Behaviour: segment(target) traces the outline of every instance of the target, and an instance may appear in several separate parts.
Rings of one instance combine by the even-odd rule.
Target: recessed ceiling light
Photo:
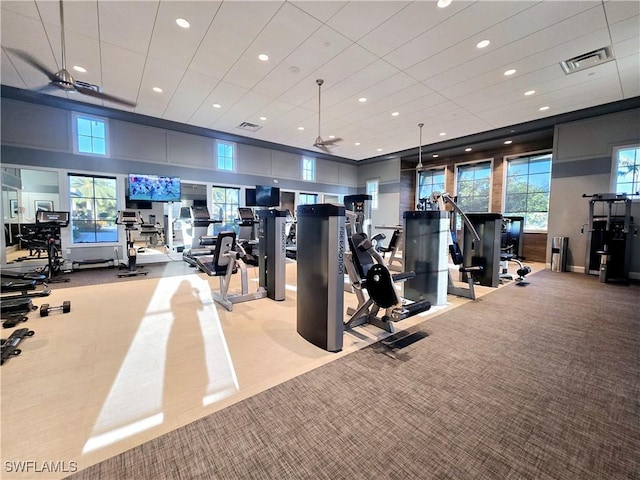
[[[438,0],[437,5],[440,8],[445,8],[449,6],[452,2],[452,0]]]
[[[267,117],[263,116],[262,116],[258,118],[262,121],[266,121],[267,119]]]
[[[547,106],[542,106],[544,107],[540,107],[539,110],[541,111],[545,111],[549,109],[551,107]]]
[[[477,48],[481,49],[487,47],[490,43],[490,41],[488,40],[483,40],[479,42],[478,42],[476,46]]]
[[[515,69],[508,69],[510,70],[506,70],[504,73],[505,76],[510,76],[517,72],[516,71]]]
[[[446,132],[440,132],[439,136],[440,135],[441,136],[445,136],[446,134]]]
[[[398,116],[399,116],[399,112],[395,111],[397,112],[392,112],[391,115],[395,117]]]
[[[529,90],[524,93],[525,96],[529,96],[534,94],[536,93],[535,90]]]
[[[380,152],[384,150],[382,148],[378,148],[377,151]]]
[[[465,148],[465,152],[469,152],[472,151],[472,148],[468,147],[469,148]]]
[[[506,145],[512,144],[514,142],[511,140],[507,140],[503,143]]]
[[[335,137],[335,135],[329,135],[329,139],[334,139]]]
[[[438,158],[439,155],[437,154],[433,154],[432,157],[434,158]]]
[[[152,90],[157,93],[162,93],[163,91],[163,89],[159,87],[153,87]]]
[[[78,72],[82,73],[86,73],[86,69],[84,67],[78,66],[73,66],[73,69]]]
[[[304,127],[303,126],[299,126],[298,129],[299,131],[303,131],[304,129]]]
[[[183,18],[180,18],[176,19],[176,24],[182,28],[186,28],[185,29],[190,27],[190,23],[185,19]]]
[[[221,105],[217,103],[214,103],[213,106],[215,108],[221,108]]]
[[[299,67],[294,65],[295,66],[290,66],[289,69],[290,73],[294,74],[298,74],[300,72],[300,68]]]
[[[363,103],[367,101],[367,98],[365,97],[361,97],[357,100],[361,103]]]
[[[264,62],[268,61],[269,60],[269,56],[266,54],[259,54],[258,57],[258,59]]]
[[[355,142],[354,145],[357,146],[361,145],[360,142]]]

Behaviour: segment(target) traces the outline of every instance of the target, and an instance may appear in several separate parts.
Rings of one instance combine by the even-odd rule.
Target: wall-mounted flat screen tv
[[[245,191],[245,206],[250,207],[257,206],[256,199],[256,190],[252,188],[247,188]]]
[[[180,201],[181,193],[181,183],[179,177],[162,176],[141,174],[129,174],[129,200],[140,201],[175,202]]]
[[[256,206],[270,207],[279,206],[280,204],[280,189],[277,187],[256,185]]]

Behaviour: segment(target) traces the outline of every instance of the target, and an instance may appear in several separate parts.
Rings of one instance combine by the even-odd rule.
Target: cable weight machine
[[[584,234],[584,226],[588,227],[585,269],[585,273],[599,276],[600,282],[606,283],[610,282],[627,283],[629,279],[629,266],[631,259],[631,243],[630,234],[637,235],[637,228],[633,221],[631,214],[632,199],[626,194],[606,193],[600,193],[591,195],[583,194],[582,198],[589,198],[589,222],[581,227]],[[601,209],[595,207],[602,205]]]

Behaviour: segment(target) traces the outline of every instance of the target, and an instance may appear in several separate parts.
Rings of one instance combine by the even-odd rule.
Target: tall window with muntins
[[[519,216],[524,217],[524,229],[531,231],[546,231],[548,224],[548,215],[552,154],[540,154],[507,159],[507,165],[505,189],[504,216]]]
[[[376,180],[368,180],[366,183],[366,193],[372,197],[371,203],[371,207],[373,210],[378,209],[378,200],[379,186],[379,182],[376,178]]]
[[[116,178],[79,175],[69,174],[69,193],[71,201],[70,227],[72,234],[72,243],[77,244],[92,244],[118,241],[118,231],[116,223],[117,211],[116,194],[117,190],[116,183]]]
[[[227,171],[235,171],[235,156],[236,146],[233,142],[217,141],[216,142],[217,169]]]
[[[629,195],[635,194],[640,191],[640,145],[635,146],[621,147],[614,150],[615,173],[612,184],[613,192],[621,194],[623,193]]]
[[[214,224],[214,232],[223,231],[237,231],[237,225],[235,221],[238,215],[240,192],[240,188],[222,187],[214,187],[212,189],[212,206],[213,210],[211,213],[212,219],[219,220],[223,222]]]
[[[457,166],[457,181],[456,185],[457,205],[466,213],[472,212],[477,213],[489,212],[490,193],[491,185],[491,161],[484,161],[478,163],[466,164]]]
[[[75,153],[106,156],[108,153],[107,122],[103,119],[75,114],[74,116],[76,140],[75,149]]]
[[[307,157],[302,157],[302,179],[308,181],[315,181],[315,158]]]
[[[427,170],[418,172],[418,188],[417,197],[418,201],[424,199],[428,200],[432,193],[436,192],[445,193],[445,168],[441,169]]]
[[[299,196],[299,204],[301,205],[312,204],[316,204],[318,200],[318,195],[316,194],[304,193],[300,193]]]

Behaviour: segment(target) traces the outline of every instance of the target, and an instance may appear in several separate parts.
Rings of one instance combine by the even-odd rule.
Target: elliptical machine
[[[118,273],[117,277],[127,277],[139,275],[147,275],[148,272],[144,272],[137,270],[136,264],[137,262],[137,252],[135,246],[135,241],[133,240],[131,232],[138,230],[137,225],[142,225],[143,221],[139,213],[134,211],[118,211],[118,215],[116,220],[116,224],[125,225],[128,264],[120,264],[120,268],[127,268],[127,271],[122,273]]]

